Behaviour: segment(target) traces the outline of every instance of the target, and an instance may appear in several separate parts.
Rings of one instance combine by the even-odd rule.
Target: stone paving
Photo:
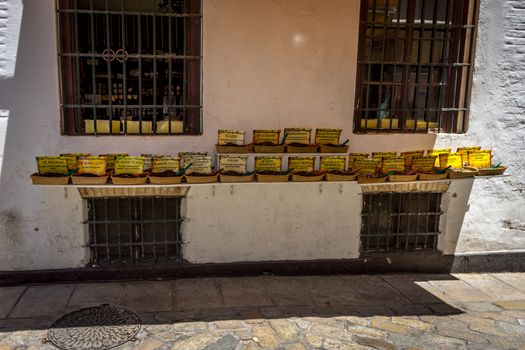
[[[137,312],[144,322],[136,341],[122,345],[120,349],[242,350],[265,349],[300,350],[311,349],[525,349],[525,274],[504,274],[409,275],[279,277],[272,277],[185,279],[170,281],[45,285],[0,288],[0,350],[23,349],[55,349],[52,345],[42,343],[48,328],[59,316],[74,309],[106,303],[121,305]]]

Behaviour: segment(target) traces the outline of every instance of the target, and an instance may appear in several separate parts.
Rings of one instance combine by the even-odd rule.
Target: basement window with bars
[[[439,232],[439,221],[442,214],[441,205],[442,194],[426,192],[417,193],[384,192],[363,194],[362,224],[360,237],[362,254],[408,252],[436,250]]]
[[[61,90],[62,133],[66,135],[167,135],[186,134],[197,135],[202,133],[201,106],[201,0],[57,0],[58,50]]]
[[[479,0],[361,0],[355,113],[354,122],[354,132],[435,132],[462,133],[466,131],[470,99],[479,7]]]
[[[182,260],[182,246],[181,228],[183,219],[181,215],[181,197],[123,197],[121,198],[99,198],[87,199],[88,213],[88,223],[90,258],[90,265],[144,265],[179,264]]]

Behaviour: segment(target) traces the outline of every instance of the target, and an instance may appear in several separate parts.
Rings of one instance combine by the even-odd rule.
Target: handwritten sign
[[[105,157],[106,159],[106,166],[107,170],[109,170],[114,169],[115,159],[118,157],[124,156],[128,156],[128,154],[101,154],[100,157]]]
[[[36,158],[37,162],[38,172],[40,175],[53,174],[67,174],[69,170],[68,165],[68,161],[66,157],[56,156],[41,156]]]
[[[313,173],[314,171],[314,167],[315,157],[290,157],[288,160],[288,169],[292,171],[292,173],[304,172]]]
[[[468,154],[468,162],[469,166],[476,168],[489,168],[491,165],[491,151],[489,150],[480,150],[476,151],[469,151]]]
[[[357,170],[358,173],[367,174],[373,174],[377,172],[379,165],[380,161],[376,159],[356,159],[353,165],[353,168]]]
[[[115,159],[114,171],[115,175],[127,174],[136,175],[140,175],[144,173],[144,157],[140,156],[120,156]]]
[[[373,152],[372,155],[372,159],[382,160],[385,158],[393,158],[397,157],[397,152]]]
[[[368,153],[351,153],[349,154],[348,167],[349,169],[353,167],[354,164],[357,159],[366,159],[370,156],[369,155]]]
[[[413,161],[413,158],[417,156],[423,156],[425,152],[424,150],[419,150],[415,151],[401,152],[401,158],[402,156],[405,160],[405,167],[406,169],[410,169],[412,165]]]
[[[277,145],[279,144],[280,134],[281,130],[254,130],[253,133],[253,143],[255,144],[270,143],[273,145]]]
[[[439,161],[439,155],[442,154],[446,154],[451,152],[451,149],[449,148],[447,149],[438,149],[428,150],[428,155],[431,156],[435,156],[436,158],[434,166],[437,167],[439,167],[440,166]]]
[[[457,169],[461,169],[463,166],[463,154],[461,153],[445,153],[439,155],[439,163],[441,168],[445,168],[450,166],[452,168]]]
[[[324,145],[331,144],[338,145],[339,143],[340,137],[342,130],[340,129],[330,129],[324,128],[322,129],[316,129],[315,139],[315,143],[318,145]]]
[[[261,157],[255,157],[255,171],[258,172],[264,171],[281,172],[282,164],[282,157],[278,156],[263,156]]]
[[[382,164],[382,169],[384,173],[386,173],[392,171],[397,172],[395,173],[404,172],[405,170],[405,158],[384,158]]]
[[[192,165],[186,172],[186,174],[196,173],[209,174],[212,172],[212,158],[208,156],[199,156],[195,157],[184,158],[183,166],[186,167],[190,162]]]
[[[107,161],[105,157],[89,156],[91,157],[83,157],[79,159],[77,163],[78,169],[78,174],[90,174],[100,176],[106,175],[106,165]]]
[[[226,172],[230,171],[238,173],[243,174],[247,172],[247,156],[220,156],[219,161],[219,168]]]
[[[151,169],[152,173],[161,173],[166,171],[170,171],[177,172],[180,170],[180,158],[176,157],[153,157],[152,162]]]
[[[432,155],[428,155],[430,156],[418,156],[413,158],[412,169],[420,172],[427,173],[433,172],[437,157],[438,156]]]
[[[345,170],[345,156],[323,156],[320,160],[320,170],[323,171],[340,171],[344,172]]]
[[[285,136],[286,134],[285,144],[289,144],[294,143],[309,145],[310,144],[311,134],[311,129],[301,128],[285,128],[284,131]]]
[[[221,145],[231,144],[240,145],[244,145],[245,137],[245,132],[243,131],[225,130],[218,130],[218,144]]]

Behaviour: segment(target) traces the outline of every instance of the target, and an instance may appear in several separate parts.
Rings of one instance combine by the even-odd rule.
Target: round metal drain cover
[[[136,334],[140,331],[141,323],[140,318],[133,312],[127,309],[117,306],[104,304],[99,306],[80,309],[64,315],[56,321],[48,332],[47,340],[60,349],[69,350],[80,350],[89,349],[100,350],[113,348],[135,339]]]

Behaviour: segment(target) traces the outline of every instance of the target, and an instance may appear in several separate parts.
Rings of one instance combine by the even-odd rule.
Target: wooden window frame
[[[437,115],[436,122],[430,122],[427,116],[429,109],[427,104],[431,89],[426,86],[424,120],[415,115],[419,112],[416,108],[418,89],[423,83],[410,81],[410,69],[415,67],[419,71],[423,65],[420,60],[414,64],[412,54],[412,44],[417,26],[414,21],[417,2],[425,0],[399,0],[398,4],[404,1],[406,5],[406,23],[400,25],[399,16],[397,23],[390,26],[396,27],[396,47],[400,30],[404,30],[403,62],[399,63],[385,61],[385,41],[387,22],[385,18],[383,33],[381,68],[377,106],[371,109],[370,100],[370,88],[372,80],[371,68],[374,63],[372,53],[375,46],[373,39],[373,31],[375,26],[381,27],[376,18],[378,0],[361,0],[359,32],[358,57],[354,117],[354,133],[394,133],[398,132],[407,133],[413,132],[424,133],[431,131],[453,133],[464,133],[467,129],[471,93],[479,11],[479,0],[456,1],[452,0],[435,0],[447,2],[446,23],[440,26],[446,29],[442,47],[445,52],[442,53],[441,84],[437,105],[433,112]],[[386,123],[381,120],[380,114],[383,110],[380,104],[382,99],[381,93],[384,85],[390,85],[383,82],[383,67],[386,64],[394,65],[394,75],[397,67],[402,69],[401,90],[399,95],[392,93],[390,106],[395,104],[395,99],[400,96],[400,108],[392,108],[398,112],[397,127],[392,123],[396,121],[393,110],[389,110]],[[436,4],[431,27],[437,27]],[[367,44],[367,31],[372,27],[372,33],[369,46]],[[414,100],[411,107],[409,100],[412,87],[414,90]],[[383,14],[388,10],[389,0],[382,0],[385,7]],[[369,21],[370,4],[373,5],[373,19]],[[429,66],[429,77],[433,74],[432,57]],[[421,31],[428,25],[420,20]],[[435,29],[432,29],[432,41],[436,40]],[[424,5],[419,5],[422,7],[420,18],[424,15]],[[407,120],[414,120],[409,128]],[[447,37],[450,44],[445,44]]]
[[[184,61],[183,96],[183,103],[173,103],[172,100],[175,95],[175,87],[169,73],[169,85],[168,107],[155,96],[153,105],[143,106],[141,101],[138,105],[127,104],[126,99],[127,93],[123,93],[124,103],[118,106],[111,103],[113,91],[108,82],[108,103],[99,105],[95,102],[88,104],[83,102],[80,93],[81,76],[77,57],[83,56],[78,49],[78,27],[75,23],[77,13],[91,13],[91,19],[93,14],[116,13],[109,10],[111,1],[119,3],[119,0],[105,0],[106,7],[105,11],[95,10],[92,0],[90,10],[79,10],[77,5],[81,0],[56,0],[58,59],[60,92],[61,134],[68,136],[117,136],[122,135],[152,136],[203,135],[202,108],[202,0],[155,0],[159,7],[165,4],[167,13],[159,11],[141,14],[156,17],[160,21],[161,16],[169,19],[171,29],[171,18],[184,17],[185,38],[184,50],[182,54],[169,51],[162,56],[169,63],[171,72],[172,61],[179,60]],[[127,131],[128,117],[114,117],[114,112],[118,107],[124,110],[124,116],[128,105],[130,109],[138,110],[140,125],[140,131],[131,133]],[[98,109],[107,109],[105,120],[109,120],[109,132],[97,132],[97,121]],[[82,108],[86,109],[93,108],[94,132],[87,133],[83,123],[86,118],[82,116]],[[158,132],[155,123],[166,118],[156,112],[163,108],[168,108],[167,123],[168,131]],[[171,115],[183,110],[183,132],[172,131],[172,121],[177,120]],[[142,126],[144,110],[149,107],[154,111],[149,117],[152,121],[152,131],[143,130]],[[124,9],[124,3],[120,0],[122,19],[126,15],[137,16],[140,23],[141,9],[133,13]],[[184,3],[184,13],[171,13],[169,8],[175,6],[177,1]],[[119,133],[113,129],[113,123],[119,120],[122,125]],[[127,28],[122,24],[123,38],[128,35]],[[139,84],[139,100],[142,101],[143,90]],[[140,47],[137,55],[137,61],[142,62]],[[95,80],[92,75],[93,86],[92,93],[95,97]],[[154,51],[153,60],[161,60]],[[139,62],[140,79],[142,83],[142,70]],[[101,58],[101,53],[97,52],[97,58]],[[123,76],[127,74],[124,67]],[[124,77],[124,91],[126,86]],[[153,79],[157,81],[156,74]]]

